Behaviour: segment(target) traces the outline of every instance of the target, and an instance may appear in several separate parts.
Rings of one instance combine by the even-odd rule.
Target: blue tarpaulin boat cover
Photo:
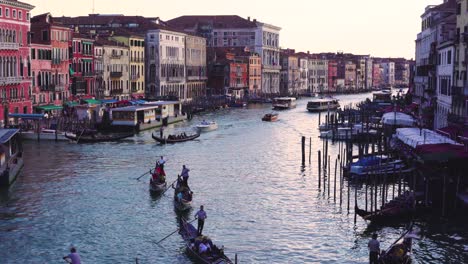
[[[14,113],[10,113],[9,116],[11,118],[19,118],[33,120],[39,120],[44,118],[44,114],[24,114]]]

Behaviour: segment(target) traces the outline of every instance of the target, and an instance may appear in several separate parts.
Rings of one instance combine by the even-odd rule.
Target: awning
[[[82,45],[83,44],[93,45],[93,42],[86,41],[82,41]]]
[[[92,62],[92,59],[84,58],[81,60],[87,62]]]
[[[105,104],[114,103],[118,102],[118,100],[114,99],[107,99],[103,100],[100,100],[101,102]]]
[[[100,105],[101,103],[101,101],[93,99],[88,99],[84,100],[84,101],[89,104],[93,104]]]
[[[464,147],[463,146],[444,143],[440,144],[435,144],[421,145],[416,147],[416,152],[420,158],[426,162],[433,161],[442,162],[454,159],[468,159],[468,153],[464,151]]]
[[[40,120],[44,118],[44,114],[24,114],[14,113],[10,113],[9,116],[11,118],[20,118],[24,120]]]
[[[38,109],[45,111],[60,110],[64,107],[61,106],[51,105],[47,105],[43,106],[39,106],[35,108]]]
[[[70,75],[74,75],[75,74],[74,70],[70,67],[69,69],[69,73]]]

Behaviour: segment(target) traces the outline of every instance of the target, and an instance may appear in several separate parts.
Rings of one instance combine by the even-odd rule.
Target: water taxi
[[[280,110],[285,110],[295,108],[297,105],[296,98],[292,97],[279,97],[273,99],[273,109]]]

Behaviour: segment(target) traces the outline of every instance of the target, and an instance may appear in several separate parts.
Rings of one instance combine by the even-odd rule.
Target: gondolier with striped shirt
[[[201,204],[200,209],[195,215],[195,219],[198,219],[198,224],[197,229],[199,237],[200,235],[201,237],[203,229],[204,225],[204,222],[207,217],[207,215],[205,211],[204,210],[204,206],[202,205]]]

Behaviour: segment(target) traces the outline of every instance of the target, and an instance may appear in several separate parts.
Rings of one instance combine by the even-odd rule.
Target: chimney
[[[310,51],[307,51],[307,54],[310,54]]]
[[[250,21],[251,20],[249,15],[248,17],[248,21]]]
[[[258,21],[255,19],[253,19],[253,22],[256,23]]]

